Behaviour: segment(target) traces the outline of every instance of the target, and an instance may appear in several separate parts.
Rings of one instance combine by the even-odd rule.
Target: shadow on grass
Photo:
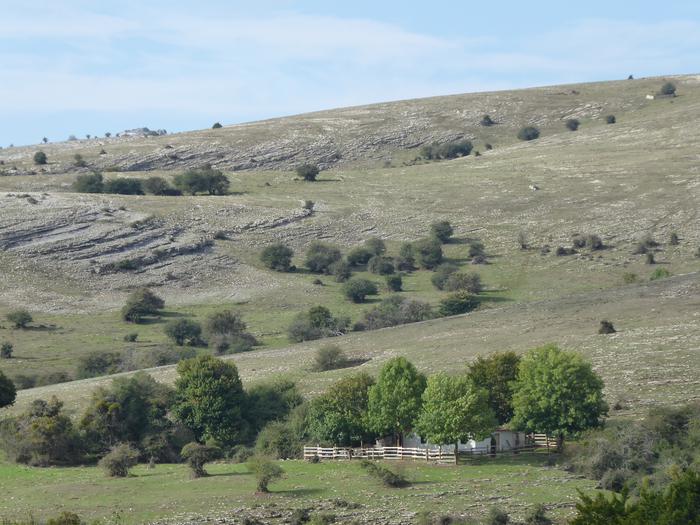
[[[52,332],[57,330],[59,328],[55,325],[43,325],[31,326],[31,325],[23,328],[17,329],[20,330],[36,332]]]
[[[322,493],[324,489],[314,488],[296,488],[298,489],[278,490],[271,490],[270,495],[283,495],[295,497],[314,496]]]
[[[310,372],[314,372],[319,373],[350,368],[356,367],[361,365],[367,362],[371,361],[371,359],[351,359],[340,365],[335,366],[326,370],[318,370],[313,368],[309,369]]]

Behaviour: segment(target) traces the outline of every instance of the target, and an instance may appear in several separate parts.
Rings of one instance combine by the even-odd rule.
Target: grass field
[[[311,464],[300,461],[281,462],[287,477],[271,485],[271,495],[255,495],[255,479],[242,464],[213,464],[207,467],[211,477],[192,480],[183,465],[159,465],[151,471],[143,465],[133,469],[131,477],[124,479],[109,479],[95,467],[38,469],[0,463],[0,484],[4,493],[0,506],[0,519],[23,518],[29,515],[39,518],[55,515],[64,510],[75,512],[87,520],[99,519],[106,523],[144,523],[166,518],[179,523],[196,523],[198,516],[233,520],[247,514],[265,516],[265,523],[280,523],[290,509],[305,507],[335,514],[344,521],[354,518],[373,523],[409,523],[417,511],[426,510],[440,514],[456,514],[481,516],[492,506],[502,506],[520,517],[535,504],[542,503],[550,509],[550,515],[560,520],[570,515],[579,490],[587,491],[593,489],[593,482],[581,479],[559,468],[546,466],[546,454],[483,460],[456,467],[406,463],[397,466],[413,484],[405,489],[387,489],[366,474],[357,463],[335,462]],[[336,499],[355,504],[357,508],[345,508]]]

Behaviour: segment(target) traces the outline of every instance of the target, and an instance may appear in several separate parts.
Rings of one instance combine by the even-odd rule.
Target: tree
[[[296,172],[297,176],[301,177],[306,181],[315,181],[320,171],[319,167],[314,164],[304,164],[296,168]]]
[[[109,194],[132,195],[143,195],[144,193],[140,179],[129,177],[125,177],[123,178],[117,178],[106,181],[103,185],[103,192]]]
[[[0,408],[12,405],[16,398],[16,388],[13,382],[0,370]]]
[[[400,442],[402,434],[411,430],[415,419],[420,412],[421,404],[421,396],[426,386],[426,379],[424,375],[418,372],[414,365],[403,357],[396,357],[389,360],[381,369],[377,383],[370,388],[368,396],[368,405],[367,416],[368,428],[380,435],[392,435]]]
[[[460,290],[449,295],[440,301],[439,313],[443,316],[449,316],[467,313],[479,307],[479,299],[474,295],[464,290]]]
[[[442,243],[448,243],[450,239],[454,232],[454,230],[449,221],[444,220],[433,223],[430,228],[431,230],[431,235]]]
[[[366,240],[364,244],[366,249],[367,249],[374,255],[379,256],[383,255],[386,251],[386,246],[383,240],[376,237],[373,237]]]
[[[215,122],[212,126],[212,129],[219,129],[223,127],[219,122]]]
[[[107,138],[110,138],[112,134],[111,132],[105,132],[104,136]]]
[[[414,247],[412,243],[403,243],[399,250],[399,255],[396,260],[396,265],[398,270],[411,272],[411,271],[415,270],[415,251]]]
[[[662,95],[670,96],[674,96],[676,92],[676,87],[674,84],[670,82],[665,82],[662,86],[660,91]]]
[[[368,295],[376,295],[378,292],[378,288],[375,283],[367,279],[355,277],[349,280],[343,287],[343,293],[348,299],[355,303],[363,303]]]
[[[128,477],[130,468],[134,466],[138,463],[138,451],[127,443],[123,443],[113,447],[110,452],[99,461],[99,465],[109,477]]]
[[[44,144],[48,143],[49,139],[47,137],[43,137],[42,140],[42,141]]]
[[[219,458],[221,454],[221,450],[215,446],[204,445],[194,442],[190,442],[183,447],[180,454],[187,464],[190,469],[192,478],[198,478],[208,476],[204,466],[208,462],[212,461]]]
[[[293,342],[299,342],[318,339],[324,337],[329,337],[343,335],[346,331],[350,323],[350,319],[345,317],[337,317],[333,316],[329,309],[321,305],[310,308],[307,312],[303,312],[297,315],[289,326],[288,331],[289,339]]]
[[[257,485],[256,486],[258,492],[263,493],[269,492],[268,486],[273,480],[281,479],[284,475],[284,470],[270,459],[263,456],[256,455],[248,461],[247,465],[255,476]]]
[[[456,265],[449,263],[442,263],[434,269],[434,273],[431,277],[431,282],[436,289],[443,290],[448,279],[452,275],[458,271],[458,267]]]
[[[173,180],[174,185],[184,193],[188,193],[192,195],[199,193],[207,193],[210,195],[224,195],[228,193],[230,182],[226,176],[219,170],[215,170],[208,165],[202,168],[188,170],[183,173],[176,175]]]
[[[433,269],[441,263],[443,259],[443,254],[441,244],[437,239],[431,238],[426,238],[415,242],[413,246],[418,262],[423,267],[429,269]]]
[[[33,160],[36,165],[43,165],[47,164],[47,155],[42,151],[36,151],[33,157]]]
[[[483,290],[483,286],[479,274],[474,272],[468,273],[455,272],[448,276],[447,280],[444,282],[443,289],[449,291],[457,291],[462,290],[472,294],[480,294]]]
[[[455,443],[455,454],[458,453],[458,441],[465,441],[472,438],[483,439],[493,431],[497,424],[495,416],[489,405],[489,397],[486,390],[475,386],[468,376],[450,376],[442,372],[433,375],[428,378],[426,387],[422,395],[422,406],[420,414],[415,424],[415,429],[420,436],[431,442],[442,445]]]
[[[422,301],[410,299],[398,295],[394,295],[386,298],[365,313],[364,322],[367,328],[371,330],[375,329],[427,320],[435,317],[433,310],[429,303]]]
[[[164,300],[158,296],[149,289],[144,287],[136,290],[128,296],[126,303],[121,312],[122,317],[125,321],[137,323],[141,322],[145,316],[154,315],[158,314],[160,310],[164,308],[165,304]]]
[[[311,272],[318,273],[324,273],[329,274],[331,265],[342,258],[342,255],[339,249],[333,246],[317,241],[313,241],[307,250],[305,263]]]
[[[344,367],[348,363],[348,359],[342,349],[336,345],[324,345],[319,348],[316,353],[314,363],[313,370],[321,372]]]
[[[571,131],[577,131],[580,125],[580,121],[577,119],[573,118],[571,119],[567,119],[565,123],[566,128],[570,130]]]
[[[520,363],[518,369],[518,376],[515,382],[513,399],[514,415],[512,423],[515,428],[558,436],[560,447],[563,442],[564,437],[600,425],[602,419],[607,413],[608,408],[603,395],[603,381],[593,370],[590,364],[586,362],[576,353],[562,351],[555,345],[548,345],[528,351]]]
[[[87,163],[84,159],[81,154],[77,153],[74,156],[74,166],[77,167],[86,167]]]
[[[492,119],[487,113],[486,115],[484,115],[480,122],[481,127],[482,126],[487,127],[494,125],[495,123]]]
[[[516,379],[520,357],[513,352],[492,353],[486,357],[479,355],[476,360],[469,365],[468,373],[471,380],[477,388],[481,388],[488,392],[488,402],[495,415],[498,424],[504,424],[511,420],[513,413],[513,396],[512,383]]]
[[[76,369],[76,374],[78,379],[83,379],[101,375],[112,374],[119,372],[122,364],[122,354],[118,352],[112,352],[92,351],[78,358]]]
[[[94,172],[96,173],[88,174],[78,175],[72,185],[73,191],[81,193],[102,193],[104,188],[104,183],[102,173]]]
[[[273,381],[254,385],[247,391],[247,416],[249,423],[251,436],[257,434],[267,423],[284,419],[297,407],[303,403],[304,399],[293,381],[283,379],[278,379]]]
[[[390,275],[386,276],[386,281],[387,289],[392,292],[398,292],[402,291],[402,287],[403,283],[402,277],[399,273],[398,275]]]
[[[195,321],[188,319],[177,319],[167,323],[164,328],[164,333],[179,346],[188,345],[195,346],[201,343],[201,337],[202,329],[200,324]]]
[[[177,195],[182,193],[174,188],[162,177],[154,176],[155,177],[150,177],[143,182],[143,187],[147,192],[157,196]]]
[[[607,124],[615,124],[616,122],[616,117],[613,115],[608,115],[605,117],[606,123]]]
[[[300,437],[293,425],[285,421],[273,421],[264,426],[257,435],[255,442],[255,449],[257,454],[279,459],[285,459],[298,458],[302,456],[303,446]]]
[[[367,263],[367,270],[371,273],[381,275],[389,275],[394,273],[395,269],[391,258],[378,255],[374,255]]]
[[[311,401],[307,418],[309,433],[311,437],[325,443],[340,446],[348,446],[371,442],[377,434],[368,430],[365,419],[369,401],[369,390],[375,383],[372,377],[363,372],[342,378],[331,386],[325,393]]]
[[[5,341],[0,346],[0,358],[5,359],[9,359],[12,357],[13,349],[14,349],[12,343]]]
[[[293,250],[281,243],[277,243],[263,249],[260,257],[261,261],[267,268],[278,271],[285,272],[290,271],[292,258],[294,254]]]
[[[13,324],[15,329],[23,329],[27,327],[27,325],[33,321],[32,315],[25,308],[21,308],[10,311],[6,315],[6,319]]]
[[[517,135],[517,138],[524,141],[528,141],[537,139],[540,135],[540,131],[536,127],[532,126],[527,126],[520,129]]]
[[[598,331],[599,334],[607,334],[616,333],[613,323],[607,320],[601,320],[600,325]]]
[[[334,276],[336,282],[346,282],[350,278],[352,274],[352,270],[350,266],[346,261],[342,260],[338,260],[332,264],[329,268],[330,274]]]
[[[177,366],[178,378],[175,384],[176,393],[172,411],[176,419],[192,430],[199,441],[213,439],[225,445],[234,445],[246,432],[244,416],[245,395],[237,369],[233,363],[220,360],[208,355],[198,357],[181,361]]]
[[[348,252],[346,259],[348,264],[354,267],[360,266],[366,264],[372,258],[374,254],[371,250],[366,247],[357,247]]]

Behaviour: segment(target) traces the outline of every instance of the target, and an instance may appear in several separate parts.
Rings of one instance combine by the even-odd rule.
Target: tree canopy
[[[469,376],[477,387],[485,389],[489,394],[489,405],[493,411],[499,424],[503,424],[511,420],[513,413],[513,382],[516,378],[520,357],[513,352],[492,353],[486,357],[479,355],[476,360],[469,365]]]

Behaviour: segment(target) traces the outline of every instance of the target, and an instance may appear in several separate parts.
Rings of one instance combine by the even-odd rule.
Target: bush
[[[126,443],[122,443],[115,446],[99,461],[99,465],[109,477],[127,477],[129,474],[129,469],[137,464],[139,455],[138,451]]]
[[[667,82],[662,85],[660,92],[662,95],[671,96],[675,95],[676,91],[676,87],[673,83],[669,82]]]
[[[679,244],[679,237],[677,233],[676,232],[672,232],[670,235],[669,240],[669,244],[673,246],[675,246]]]
[[[496,507],[492,507],[489,511],[486,520],[486,525],[507,525],[510,520],[508,513],[502,509]]]
[[[367,270],[371,273],[381,275],[389,275],[394,273],[395,269],[391,258],[378,255],[374,255],[368,262],[367,266]]]
[[[103,192],[110,194],[133,195],[143,195],[144,193],[140,179],[132,178],[117,178],[106,181],[103,186]]]
[[[671,276],[671,273],[665,268],[658,268],[651,274],[650,279],[651,281],[666,278]]]
[[[656,263],[655,258],[653,252],[647,252],[646,254],[645,263],[649,265],[657,264]]]
[[[441,316],[449,316],[461,314],[469,312],[475,309],[479,306],[479,302],[478,298],[466,291],[458,291],[441,300],[439,309]]]
[[[46,521],[46,525],[82,525],[84,523],[78,515],[74,513],[66,511],[64,511],[56,517],[50,518]]]
[[[341,348],[336,345],[324,345],[317,350],[313,367],[313,370],[319,372],[342,368],[347,365],[348,360]]]
[[[388,275],[386,278],[386,283],[387,289],[391,292],[398,292],[402,291],[402,287],[403,283],[401,275]]]
[[[210,195],[224,195],[228,193],[230,182],[226,176],[221,171],[213,169],[209,166],[202,167],[204,168],[188,170],[183,173],[176,175],[173,182],[176,187],[184,193],[188,193],[192,195],[199,193],[206,193]]]
[[[329,274],[331,265],[342,258],[342,254],[338,248],[329,245],[318,241],[313,241],[307,251],[305,264],[311,272],[318,273],[324,273]]]
[[[31,314],[25,309],[21,308],[10,311],[6,315],[6,319],[13,324],[15,329],[23,329],[27,327],[27,325],[33,321]]]
[[[433,269],[441,263],[443,259],[443,254],[441,244],[437,239],[428,238],[426,239],[422,239],[414,243],[413,247],[414,247],[418,263],[423,267],[429,269]]]
[[[43,165],[47,164],[47,155],[42,151],[36,151],[33,157],[33,160],[36,165]]]
[[[393,471],[386,467],[368,460],[362,460],[361,465],[371,476],[381,481],[385,486],[395,488],[400,488],[408,486],[409,484],[408,480],[398,473]]]
[[[299,342],[318,339],[325,337],[329,337],[343,335],[347,330],[350,323],[349,319],[344,317],[336,318],[332,314],[326,307],[320,306],[316,306],[311,308],[306,312],[298,314],[293,321],[288,329],[288,336],[291,342]]]
[[[306,181],[315,181],[320,172],[320,170],[318,166],[314,164],[304,164],[296,168],[296,174],[300,177]]]
[[[480,122],[481,127],[482,126],[487,127],[494,125],[495,123],[489,115],[487,114],[488,115],[484,115]]]
[[[485,256],[485,248],[482,242],[476,240],[470,241],[468,252],[469,257],[481,257]]]
[[[613,115],[608,115],[605,117],[606,123],[607,124],[615,124],[616,122],[616,117]]]
[[[432,237],[433,236],[442,243],[448,243],[450,239],[454,232],[453,228],[449,221],[444,220],[433,223],[430,228]]]
[[[347,262],[342,260],[338,260],[332,264],[329,268],[330,273],[335,277],[335,282],[344,282],[348,280],[352,275],[352,271],[350,266]]]
[[[124,336],[123,339],[126,342],[136,342],[138,338],[138,333],[129,333]]]
[[[191,471],[191,478],[197,478],[209,476],[204,467],[206,463],[212,461],[221,457],[221,449],[215,446],[209,446],[200,444],[196,442],[190,442],[183,447],[180,454],[187,464]]]
[[[162,177],[154,176],[155,177],[150,177],[143,182],[143,188],[149,193],[158,196],[169,196],[182,195],[181,191],[174,188]]]
[[[280,421],[272,421],[265,426],[257,435],[255,446],[255,451],[257,455],[278,459],[290,459],[302,457],[303,446],[299,438],[290,424]]]
[[[212,129],[219,129],[223,127],[219,122],[215,122],[212,126]]]
[[[357,247],[348,252],[346,259],[348,264],[354,267],[361,266],[367,263],[373,256],[374,252],[369,249],[365,247]]]
[[[122,361],[122,354],[117,352],[110,352],[92,351],[87,354],[79,357],[77,361],[76,373],[77,379],[82,379],[104,375],[110,375],[121,371]]]
[[[4,341],[0,346],[0,358],[6,359],[10,359],[12,356],[13,350],[13,346],[10,342]]]
[[[281,243],[277,243],[263,249],[260,256],[260,260],[267,268],[278,271],[285,272],[290,271],[292,258],[294,254],[293,250]]]
[[[375,255],[383,255],[386,251],[386,246],[384,241],[376,237],[373,237],[366,240],[364,244],[365,248]]]
[[[627,272],[623,274],[623,282],[626,284],[632,284],[638,282],[638,275],[634,273],[628,272]]]
[[[201,325],[198,323],[189,319],[177,319],[167,323],[164,327],[164,333],[179,346],[187,345],[194,346],[200,345],[202,341],[201,337],[202,331]]]
[[[525,514],[524,521],[525,525],[552,525],[552,520],[546,516],[546,507],[542,504],[537,504]]]
[[[122,319],[128,322],[140,323],[144,317],[158,314],[161,309],[165,306],[164,300],[147,288],[139,288],[130,294],[127,299],[126,303],[121,312]]]
[[[268,486],[273,480],[281,479],[284,475],[284,470],[270,459],[264,456],[258,455],[254,456],[248,461],[247,466],[254,475],[256,479],[257,486],[257,491],[263,493],[269,492]]]
[[[454,291],[463,290],[472,294],[480,294],[483,290],[483,286],[479,274],[475,273],[451,273],[445,282],[443,289],[449,291]]]
[[[96,173],[88,174],[78,175],[72,185],[73,191],[81,193],[102,193],[104,188],[103,177],[101,173],[95,172]]]
[[[383,300],[373,308],[365,313],[364,320],[364,324],[367,329],[376,329],[422,321],[433,318],[435,316],[432,308],[429,303],[421,301],[409,299],[398,295],[394,295]]]
[[[566,128],[570,130],[571,131],[575,131],[579,128],[580,124],[580,121],[576,119],[573,118],[571,119],[566,120],[565,124]]]
[[[76,153],[74,156],[74,166],[79,168],[86,167],[87,165],[86,161],[84,159],[80,154]]]
[[[368,295],[376,295],[378,291],[377,285],[373,282],[363,278],[352,278],[344,285],[343,290],[345,297],[355,303],[363,303]]]
[[[399,250],[399,255],[396,260],[396,265],[398,270],[411,272],[411,271],[415,270],[415,251],[414,247],[412,243],[403,243]]]
[[[616,331],[614,327],[612,322],[605,320],[601,320],[599,329],[598,330],[598,334],[607,334],[616,333]]]
[[[517,135],[517,138],[524,141],[529,141],[537,139],[540,135],[540,131],[536,127],[532,126],[527,126],[520,129]]]
[[[446,282],[451,275],[458,271],[458,267],[456,265],[449,263],[443,263],[436,267],[433,274],[431,277],[431,282],[438,290],[443,290]]]
[[[13,382],[0,370],[0,408],[11,405],[13,404],[16,398],[16,388]]]

